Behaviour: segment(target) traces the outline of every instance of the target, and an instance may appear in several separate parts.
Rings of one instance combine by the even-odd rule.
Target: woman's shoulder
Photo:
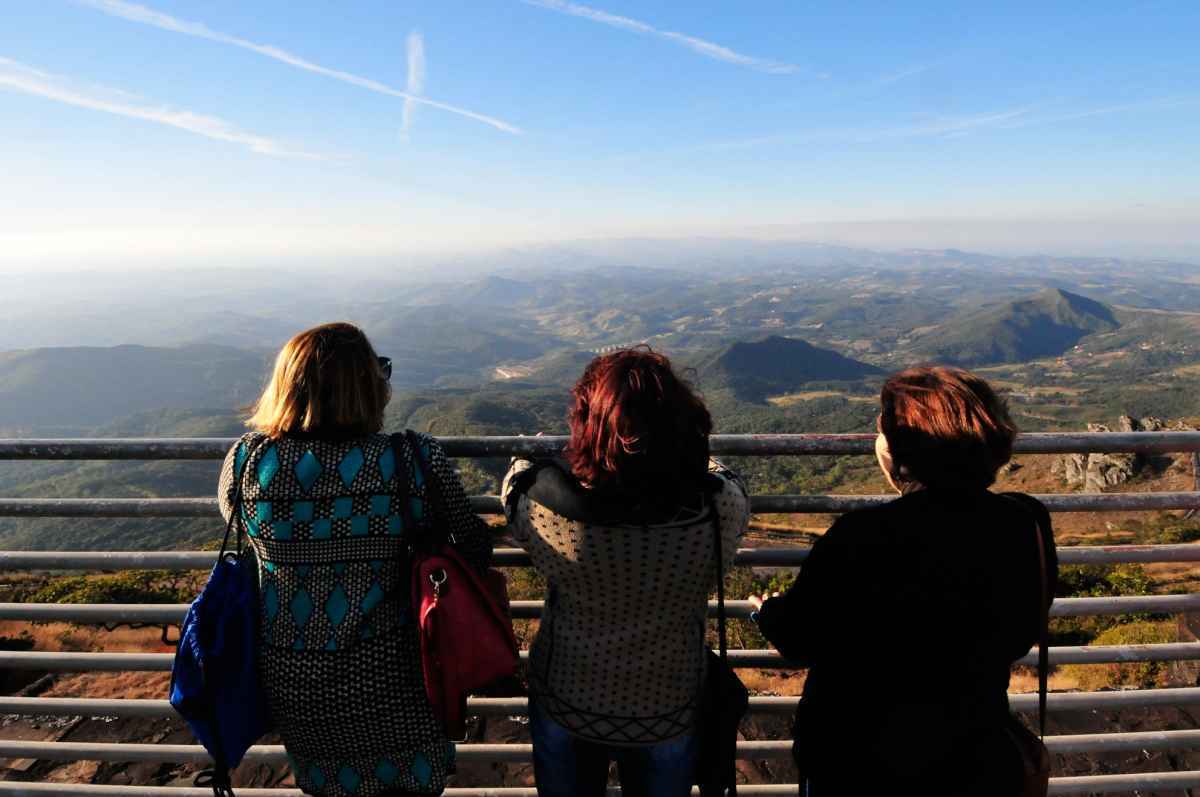
[[[706,493],[718,508],[725,520],[729,520],[739,516],[748,515],[750,504],[749,492],[744,482],[736,472],[717,461],[712,459],[707,476]]]
[[[843,533],[850,529],[860,532],[875,528],[895,528],[900,523],[914,522],[918,528],[923,524],[960,523],[963,512],[973,513],[981,518],[983,526],[1010,526],[1013,522],[1028,519],[1035,520],[1049,528],[1050,515],[1046,507],[1036,498],[1025,493],[984,491],[969,494],[940,492],[932,490],[917,490],[886,502],[853,510],[840,516],[835,524]]]
[[[227,452],[225,459],[225,466],[239,472],[250,455],[267,443],[271,442],[271,438],[267,434],[257,431],[249,431],[237,438]]]
[[[230,449],[230,451],[236,451],[242,448],[250,449],[271,441],[270,436],[265,433],[260,431],[253,430],[244,433],[236,439]]]
[[[709,482],[710,490],[717,493],[724,492],[734,492],[741,493],[744,497],[748,496],[749,492],[744,481],[738,473],[718,460],[710,458],[707,476]]]

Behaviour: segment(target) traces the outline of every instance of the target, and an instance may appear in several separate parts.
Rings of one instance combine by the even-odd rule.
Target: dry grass
[[[65,652],[105,651],[110,652],[153,652],[158,653],[173,652],[174,647],[162,644],[160,627],[134,629],[122,626],[110,632],[102,627],[57,623],[34,624],[22,621],[0,621],[0,637],[32,639],[33,649],[40,651]]]
[[[71,697],[101,699],[166,699],[170,681],[170,672],[124,672],[122,673],[82,673],[63,678],[54,683],[52,687],[42,695],[46,697]]]
[[[738,676],[751,693],[759,695],[786,696],[798,696],[802,693],[807,674],[802,671],[774,670],[742,669],[737,672]]]
[[[1188,592],[1200,591],[1200,567],[1193,563],[1152,563],[1144,566],[1146,574],[1152,578],[1156,591],[1167,593],[1177,590]]]
[[[1038,676],[1035,669],[1022,667],[1014,670],[1010,679],[1009,692],[1013,694],[1032,693],[1038,690]],[[1048,681],[1048,690],[1058,692],[1077,690],[1079,686],[1077,678],[1060,670],[1051,671]]]
[[[802,693],[807,674],[803,671],[771,670],[738,670],[738,676],[753,694],[779,696],[798,696]],[[1010,683],[1010,693],[1016,694],[1037,692],[1038,684],[1036,669],[1022,667],[1014,670]],[[1048,681],[1049,691],[1064,692],[1080,689],[1078,679],[1071,674],[1058,670],[1051,673]]]

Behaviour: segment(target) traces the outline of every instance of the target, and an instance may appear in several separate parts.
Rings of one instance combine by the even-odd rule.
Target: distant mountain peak
[[[879,368],[847,357],[835,351],[818,347],[802,339],[773,335],[762,339],[736,342],[720,349],[701,362],[697,369],[700,384],[713,388],[731,388],[738,397],[750,400],[762,400],[769,396],[793,392],[805,384],[817,382],[856,381],[883,373]]]

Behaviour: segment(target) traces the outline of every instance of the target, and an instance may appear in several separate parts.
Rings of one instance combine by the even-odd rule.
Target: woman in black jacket
[[[1049,513],[1031,496],[989,492],[998,471],[1010,458],[1016,431],[1003,403],[982,378],[955,368],[918,368],[891,376],[882,391],[876,451],[886,479],[902,496],[892,502],[842,515],[814,546],[793,587],[783,596],[753,597],[761,632],[786,658],[810,669],[795,722],[794,753],[806,794],[813,797],[881,792],[905,794],[1014,797],[1021,793],[1023,765],[1007,700],[1010,667],[1038,641],[1042,595],[1052,596],[1058,575]],[[1042,529],[1043,558],[1038,551],[1038,526]]]

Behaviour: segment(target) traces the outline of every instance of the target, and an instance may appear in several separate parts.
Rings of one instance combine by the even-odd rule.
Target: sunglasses
[[[392,361],[390,357],[379,356],[378,359],[378,365],[381,373],[385,381],[391,379],[392,373]]]

